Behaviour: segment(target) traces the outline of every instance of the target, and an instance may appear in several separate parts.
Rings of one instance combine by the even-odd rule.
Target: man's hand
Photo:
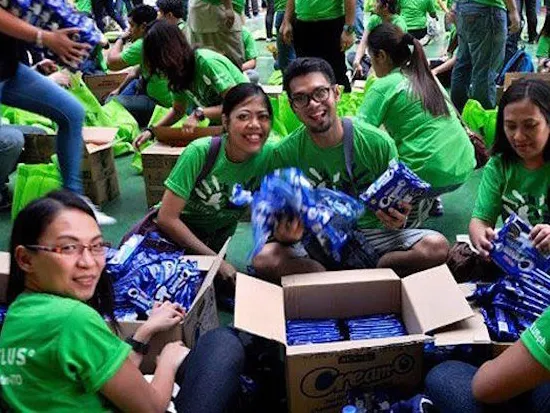
[[[147,130],[146,130],[142,132],[141,132],[134,141],[133,144],[134,148],[139,151],[140,146],[141,146],[149,140],[152,139],[153,136],[151,132]]]
[[[395,230],[402,229],[405,225],[409,214],[412,208],[411,204],[400,202],[398,206],[403,211],[399,211],[393,208],[389,208],[387,213],[381,210],[376,211],[375,215],[382,223],[386,228]]]
[[[530,239],[533,241],[533,245],[540,251],[544,253],[550,252],[550,225],[546,224],[537,224],[531,231],[529,235]]]
[[[341,51],[345,51],[351,47],[354,43],[355,39],[355,35],[344,30],[341,35]]]
[[[517,11],[518,10],[514,10],[509,12],[509,22],[510,20],[509,28],[509,32],[513,34],[519,32],[519,31],[521,27],[520,17]]]
[[[281,32],[284,43],[288,45],[292,45],[293,39],[293,28],[291,22],[284,20],[280,28],[280,32]]]

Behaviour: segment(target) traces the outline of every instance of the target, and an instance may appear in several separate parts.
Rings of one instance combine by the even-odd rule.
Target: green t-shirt
[[[378,14],[374,14],[370,16],[366,25],[368,31],[370,32],[375,28],[383,23],[383,20]],[[402,16],[398,14],[394,14],[391,19],[391,23],[396,26],[400,27],[404,31],[402,32],[407,32],[408,28],[407,29],[407,24]]]
[[[275,0],[275,11],[277,12],[281,11],[285,11],[287,2],[287,0]]]
[[[295,0],[295,11],[297,19],[303,21],[314,21],[334,19],[344,16],[344,4],[343,0]]]
[[[550,370],[550,309],[547,309],[531,326],[531,327],[523,332],[521,336],[521,340],[530,353],[542,366],[548,370]]]
[[[244,10],[244,6],[245,0],[232,0],[232,3],[234,11],[238,14],[242,14]]]
[[[550,37],[548,36],[541,35],[538,44],[536,53],[536,57],[541,58],[549,58],[550,56]]]
[[[491,157],[484,170],[472,216],[494,225],[500,215],[504,221],[512,212],[534,225],[541,223],[550,224],[550,209],[549,205],[550,187],[550,163],[548,162],[542,167],[536,170],[527,170],[522,163],[517,161],[505,162],[500,155]]]
[[[296,167],[302,170],[315,187],[325,187],[341,191],[353,195],[350,179],[346,170],[343,143],[327,148],[322,148],[316,145],[307,132],[304,126],[301,126],[290,135],[279,143],[274,152],[274,168]],[[357,191],[362,192],[387,169],[389,161],[397,156],[397,150],[391,138],[383,131],[365,123],[353,117],[354,135],[354,162],[352,171]],[[370,210],[366,210],[365,214],[360,218],[358,224],[358,228],[381,228],[380,222]]]
[[[143,76],[147,83],[146,91],[148,96],[156,100],[160,104],[165,107],[172,107],[172,98],[168,86],[168,80],[157,75],[149,76],[147,71],[144,66],[143,61],[143,39],[140,38],[124,49],[121,55],[122,60],[127,64],[131,66],[140,65]]]
[[[93,13],[92,6],[92,0],[75,0],[74,5],[76,10],[82,13],[91,14]]]
[[[115,375],[129,355],[131,347],[114,335],[100,315],[88,305],[74,299],[40,293],[22,293],[9,308],[0,337],[0,380],[3,398],[15,411],[96,412],[111,411],[107,401],[98,391]]]
[[[194,141],[183,151],[165,183],[166,187],[178,196],[186,201],[182,216],[183,221],[206,233],[212,233],[219,229],[226,228],[232,225],[236,225],[246,208],[236,207],[229,201],[234,185],[238,183],[242,185],[244,189],[253,190],[257,188],[262,178],[269,170],[273,144],[267,141],[261,152],[244,163],[234,163],[227,158],[225,148],[227,137],[224,136],[219,154],[211,171],[199,185],[195,186],[196,180],[205,163],[210,144],[211,138],[205,138]]]
[[[427,27],[427,13],[434,13],[435,9],[434,0],[400,0],[400,13],[404,19],[409,30],[423,29]]]
[[[436,188],[442,188],[463,183],[468,179],[475,166],[474,149],[453,108],[449,105],[450,117],[434,117],[423,108],[421,100],[412,94],[410,80],[397,68],[386,76],[377,79],[365,94],[363,102],[358,114],[369,123],[375,126],[383,125],[396,144],[400,159],[422,178]],[[447,93],[442,90],[448,100]]]
[[[184,104],[188,102],[193,102],[200,106],[209,107],[218,105],[222,103],[222,93],[234,86],[238,84],[248,82],[248,78],[226,57],[214,51],[207,49],[197,49],[195,53],[195,71],[193,81],[188,89],[181,92],[173,92],[172,95],[174,101]]]
[[[497,7],[506,10],[506,6],[504,0],[472,0],[475,2],[484,5],[493,7]]]
[[[244,62],[251,60],[256,59],[259,55],[255,39],[254,38],[249,30],[243,26],[242,31],[242,36],[244,47],[245,55]]]

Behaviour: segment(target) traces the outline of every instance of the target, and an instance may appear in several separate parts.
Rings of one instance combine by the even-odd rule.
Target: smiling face
[[[84,250],[82,254],[66,255],[54,252],[42,251],[32,251],[22,246],[18,246],[15,251],[16,260],[25,273],[25,286],[30,290],[70,297],[82,301],[87,301],[92,297],[101,274],[105,265],[105,255],[92,255],[88,249]],[[81,244],[88,245],[102,242],[102,236],[96,221],[89,215],[77,209],[63,209],[54,219],[37,241],[37,245],[62,247],[71,244]]]
[[[315,72],[293,78],[289,85],[291,100],[294,100],[292,107],[297,116],[310,132],[315,133],[322,133],[326,132],[338,121],[336,105],[340,97],[340,93],[337,85],[331,85],[328,79],[321,72]],[[305,98],[304,96],[309,96],[309,103],[303,107],[297,103]],[[314,99],[315,95],[319,96],[325,94],[321,91],[328,89],[328,91],[322,99],[317,98],[318,102]]]
[[[232,152],[246,157],[259,153],[268,137],[271,129],[271,118],[262,96],[252,96],[235,106],[228,117],[224,115],[222,121],[225,128],[228,134],[228,139]]]
[[[550,127],[540,109],[528,99],[523,100],[508,104],[504,109],[504,131],[508,140],[515,151],[521,159],[525,162],[527,166],[531,165],[536,166],[544,163],[543,151],[548,143],[550,131]]]

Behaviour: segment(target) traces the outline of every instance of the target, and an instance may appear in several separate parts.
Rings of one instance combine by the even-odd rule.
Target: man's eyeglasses
[[[329,87],[317,87],[311,94],[299,93],[295,94],[291,96],[290,101],[293,106],[298,109],[302,109],[308,106],[311,100],[313,100],[318,103],[322,103],[329,99],[331,88]]]
[[[99,242],[92,244],[67,244],[60,246],[29,245],[25,245],[25,248],[35,251],[42,251],[51,252],[63,255],[69,256],[73,256],[82,255],[85,249],[88,249],[92,255],[97,256],[101,256],[106,254],[107,250],[111,245],[110,243],[106,242]]]

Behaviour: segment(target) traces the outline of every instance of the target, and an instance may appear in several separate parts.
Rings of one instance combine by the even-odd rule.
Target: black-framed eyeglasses
[[[313,100],[318,103],[322,103],[329,99],[331,88],[329,87],[318,87],[310,94],[303,93],[299,93],[295,94],[290,97],[290,101],[293,106],[298,109],[302,109],[308,106],[311,100]]]
[[[42,251],[51,252],[63,255],[69,256],[73,256],[82,255],[85,249],[88,249],[92,255],[97,256],[101,256],[106,254],[107,250],[111,245],[110,243],[106,242],[97,242],[99,243],[87,244],[83,244],[75,243],[56,246],[34,245],[25,245],[25,248],[35,251]]]

